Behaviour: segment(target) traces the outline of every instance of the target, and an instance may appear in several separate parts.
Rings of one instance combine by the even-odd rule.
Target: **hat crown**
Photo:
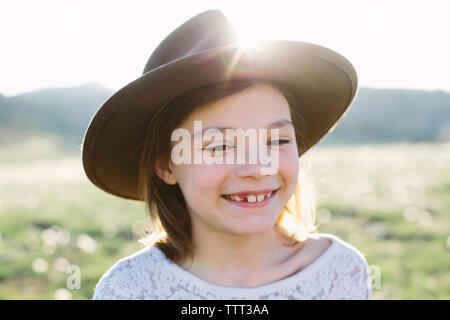
[[[193,55],[197,53],[237,42],[236,34],[233,27],[226,18],[223,13],[217,10],[210,10],[201,13],[190,19],[176,29],[165,38],[154,51],[148,60],[144,69],[143,74],[144,74],[158,67],[184,57]]]

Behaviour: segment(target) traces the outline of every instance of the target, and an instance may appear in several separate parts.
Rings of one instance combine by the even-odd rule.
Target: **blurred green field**
[[[337,147],[316,147],[306,153],[301,160],[302,165],[311,171],[317,194],[319,232],[334,234],[358,248],[366,257],[370,266],[378,267],[380,271],[380,286],[372,291],[372,299],[450,299],[450,143],[443,144],[407,144]],[[36,137],[19,144],[0,146],[0,299],[91,299],[96,282],[104,272],[119,259],[141,249],[136,240],[146,226],[146,217],[143,203],[121,199],[103,192],[88,181],[82,168],[80,149],[63,150],[51,139]],[[65,272],[69,265],[79,265],[81,273],[81,289],[68,289],[66,283],[71,274]]]

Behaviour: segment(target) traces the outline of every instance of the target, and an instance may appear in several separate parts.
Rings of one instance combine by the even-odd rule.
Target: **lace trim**
[[[166,258],[163,252],[155,246],[147,247],[136,253],[119,261],[104,274],[97,285],[93,299],[256,299],[370,299],[370,279],[366,260],[356,248],[332,235],[326,234],[320,234],[333,240],[333,242],[328,249],[312,263],[293,275],[275,282],[254,288],[234,288],[215,285],[197,277]]]
[[[270,291],[274,291],[282,289],[291,283],[302,280],[310,275],[328,261],[339,247],[338,239],[331,235],[326,234],[327,238],[332,239],[332,244],[318,257],[310,264],[289,277],[267,284],[252,288],[236,288],[217,285],[202,279],[177,265],[177,264],[166,258],[164,253],[158,248],[154,247],[155,253],[161,260],[165,262],[164,265],[171,269],[172,272],[181,278],[202,288],[204,291],[219,292],[230,295],[260,295],[269,293]]]

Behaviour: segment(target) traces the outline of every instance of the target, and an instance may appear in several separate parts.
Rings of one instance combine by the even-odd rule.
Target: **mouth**
[[[272,190],[250,191],[241,192],[236,194],[221,195],[221,197],[226,201],[231,204],[236,205],[240,207],[250,208],[257,207],[262,207],[268,205],[277,193],[278,189]]]

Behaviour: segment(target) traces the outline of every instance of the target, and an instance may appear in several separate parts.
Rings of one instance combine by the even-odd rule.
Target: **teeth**
[[[231,196],[232,200],[238,201],[238,202],[243,200],[244,199],[237,195],[233,195]]]
[[[268,192],[270,193],[255,195],[242,196],[236,195],[229,195],[228,197],[233,200],[238,202],[242,201],[251,202],[249,203],[259,202],[263,201],[268,198],[272,195],[272,192]]]

